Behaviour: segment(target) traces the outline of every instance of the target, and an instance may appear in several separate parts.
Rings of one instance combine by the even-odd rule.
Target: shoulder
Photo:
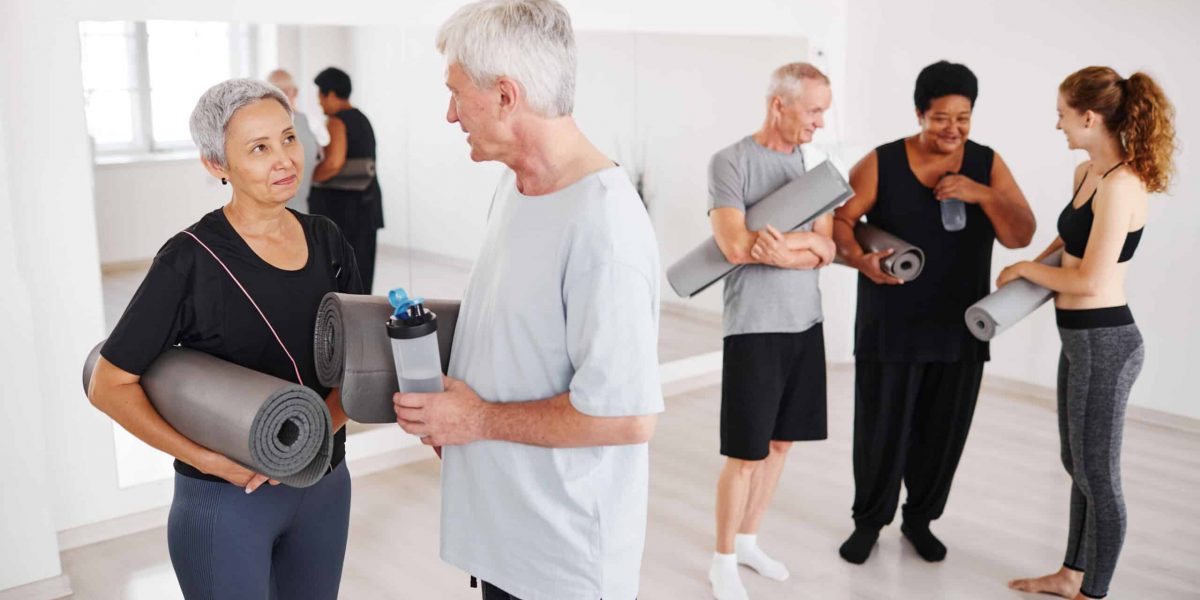
[[[182,276],[190,276],[196,265],[197,257],[206,252],[201,244],[209,245],[225,243],[228,234],[221,225],[220,208],[204,215],[197,221],[171,237],[162,245],[156,254],[153,262],[154,268],[166,268]]]
[[[577,199],[577,211],[572,220],[571,243],[573,258],[598,259],[611,258],[645,267],[647,271],[658,269],[653,260],[657,255],[657,246],[647,210],[625,172],[619,168],[610,168],[595,174],[582,190],[582,196]]]
[[[735,169],[739,167],[744,159],[745,153],[743,145],[744,139],[738,141],[723,148],[714,153],[710,160],[710,169],[719,168]]]
[[[1133,203],[1144,200],[1148,195],[1144,184],[1133,170],[1127,167],[1122,167],[1101,180],[1097,188],[1097,196],[1105,199],[1110,203],[1114,202],[1121,204],[1128,202]]]

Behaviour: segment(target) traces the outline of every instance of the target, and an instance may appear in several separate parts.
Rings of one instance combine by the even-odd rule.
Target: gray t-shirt
[[[529,197],[517,192],[512,171],[506,171],[496,192],[481,253],[472,270],[455,331],[449,375],[466,381],[483,399],[494,402],[533,401],[567,392],[574,409],[591,416],[613,417],[655,414],[664,410],[657,361],[658,310],[660,297],[658,249],[648,215],[624,171],[615,167],[596,172],[555,193]],[[442,470],[441,557],[447,562],[524,600],[633,600],[637,594],[647,515],[648,483],[648,444],[570,448],[546,448],[501,441],[483,441],[444,448]]]
[[[724,283],[724,304],[723,323],[725,336],[753,333],[794,333],[804,331],[823,320],[818,270],[785,269],[753,264],[743,266],[726,276]],[[743,212],[765,197],[804,172],[806,168],[799,145],[790,153],[777,152],[759,145],[750,135],[716,153],[709,164],[709,210],[726,207],[735,208]],[[810,223],[799,230],[812,231]]]

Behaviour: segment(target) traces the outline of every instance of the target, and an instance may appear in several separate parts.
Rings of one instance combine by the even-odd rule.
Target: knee
[[[751,478],[764,461],[761,460],[746,460],[729,458],[726,469],[731,474],[739,478]]]
[[[785,454],[789,452],[793,444],[791,441],[784,441],[772,440],[770,443],[770,454]]]

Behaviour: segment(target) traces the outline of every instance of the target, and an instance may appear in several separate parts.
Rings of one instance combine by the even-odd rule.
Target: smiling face
[[[304,162],[303,148],[296,136],[290,115],[276,99],[267,98],[242,107],[235,112],[227,125],[225,139],[226,167],[204,162],[214,175],[227,178],[237,195],[270,204],[284,204],[294,196],[298,188]]]
[[[1056,105],[1058,116],[1055,128],[1064,132],[1069,149],[1080,149],[1085,147],[1094,140],[1097,133],[1097,125],[1102,120],[1089,111],[1081,112],[1069,106],[1061,92],[1058,96]]]
[[[456,63],[448,66],[446,73],[446,85],[451,95],[445,119],[450,123],[457,123],[467,135],[466,141],[470,147],[470,158],[477,162],[499,159],[512,140],[512,132],[503,119],[505,98],[500,85],[494,85],[486,89],[479,88],[461,66]]]
[[[797,145],[811,142],[816,131],[824,126],[824,115],[831,105],[832,93],[829,85],[816,79],[804,79],[799,93],[786,102],[778,96],[772,98],[770,110],[773,114],[773,124],[783,141],[793,145]]]
[[[965,96],[955,94],[936,98],[931,101],[928,109],[923,112],[917,110],[917,115],[922,137],[931,144],[940,153],[950,154],[960,149],[968,137],[971,125],[972,109],[971,101]]]

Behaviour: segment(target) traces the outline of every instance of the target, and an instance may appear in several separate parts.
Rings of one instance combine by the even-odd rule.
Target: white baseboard
[[[69,577],[64,574],[0,591],[0,600],[55,600],[71,596],[73,591]]]
[[[1037,404],[1053,409],[1057,409],[1057,390],[1052,387],[1030,383],[1008,377],[984,375],[983,388],[1022,398]],[[1137,422],[1175,430],[1187,433],[1200,434],[1200,419],[1180,415],[1142,406],[1128,405],[1126,411],[1126,418]]]

